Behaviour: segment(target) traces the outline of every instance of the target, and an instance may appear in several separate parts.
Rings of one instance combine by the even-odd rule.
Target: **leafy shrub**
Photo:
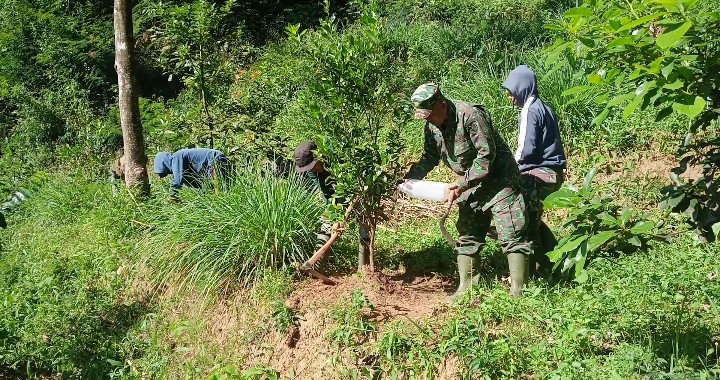
[[[334,199],[330,207],[331,217],[335,220],[343,220],[347,207],[354,206],[352,218],[365,227],[369,237],[368,257],[360,257],[359,267],[368,264],[373,271],[373,246],[376,227],[382,216],[381,202],[393,193],[401,171],[398,160],[402,147],[400,128],[407,120],[408,102],[401,99],[399,84],[392,80],[392,52],[387,50],[387,38],[382,20],[377,13],[377,1],[366,4],[358,3],[362,10],[358,23],[355,27],[342,31],[339,24],[328,15],[315,32],[299,31],[298,26],[289,27],[290,39],[305,47],[317,73],[302,96],[302,103],[311,117],[312,123],[309,127],[318,134],[318,153],[336,182]],[[325,8],[329,13],[329,2]]]
[[[568,273],[579,282],[584,282],[589,277],[585,268],[599,252],[622,252],[627,253],[648,248],[649,241],[661,238],[656,223],[649,220],[647,215],[641,215],[629,208],[622,209],[612,201],[612,197],[591,186],[592,181],[598,170],[593,168],[586,176],[582,188],[569,185],[550,195],[543,202],[546,209],[567,209],[569,218],[562,227],[571,229],[571,233],[559,241],[555,249],[546,255],[555,263],[554,269],[561,268],[561,272]]]
[[[183,188],[181,204],[162,206],[154,210],[147,223],[154,227],[139,246],[140,254],[155,271],[157,282],[161,284],[176,280],[182,285],[196,285],[207,295],[227,292],[233,286],[251,284],[258,269],[280,268],[291,264],[305,261],[312,248],[322,209],[315,193],[301,178],[293,175],[286,179],[279,179],[263,172],[257,165],[239,168],[227,191],[215,194]]]
[[[609,1],[585,0],[582,5],[567,11],[563,19],[549,27],[565,33],[565,38],[558,40],[548,51],[547,62],[557,62],[562,55],[571,63],[582,61],[581,75],[585,75],[589,84],[567,89],[566,94],[595,94],[597,103],[606,107],[592,122],[600,124],[612,112],[621,110],[624,120],[637,110],[651,110],[658,122],[674,114],[688,121],[677,125],[687,125],[688,134],[678,155],[680,157],[692,152],[690,145],[694,132],[710,128],[719,118],[720,92],[717,88],[720,81],[720,14],[715,3],[695,0],[663,1],[645,0],[623,1]],[[720,218],[720,210],[715,203],[698,210],[702,215],[702,223],[695,219],[691,221],[703,240],[714,239],[720,227],[713,227]],[[710,194],[691,186],[675,186],[669,198],[676,200],[692,198],[695,204],[705,204]],[[704,163],[710,166],[703,181],[707,186],[717,188],[717,179],[711,174],[718,170],[718,160],[705,160],[701,153],[698,157],[685,159]],[[699,143],[706,146],[713,145],[712,141]]]
[[[715,137],[707,140],[697,142],[682,148],[681,152],[685,152],[678,167],[674,168],[672,173],[673,183],[661,190],[662,196],[660,207],[676,213],[688,215],[690,224],[703,242],[714,242],[720,234],[720,173],[717,169],[720,161],[720,138]],[[690,165],[704,168],[702,176],[695,180],[691,179],[684,183],[680,178]]]

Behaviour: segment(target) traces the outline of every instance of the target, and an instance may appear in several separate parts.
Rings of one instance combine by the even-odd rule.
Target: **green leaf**
[[[637,95],[623,110],[623,114],[622,112],[623,119],[627,119],[643,101],[643,96],[641,95]]]
[[[632,237],[628,239],[628,242],[634,246],[639,247],[643,246],[642,245],[642,243],[640,240],[637,236],[632,236]]]
[[[679,102],[674,102],[672,106],[674,110],[691,118],[697,117],[704,109],[706,105],[706,100],[699,96],[697,96],[692,100],[692,104],[681,103]],[[689,101],[686,103],[690,103]]]
[[[600,113],[592,119],[591,124],[595,125],[599,125],[606,119],[609,114],[610,110],[607,108]]]
[[[661,49],[666,50],[680,40],[687,32],[693,25],[691,21],[687,21],[679,27],[671,31],[666,31],[660,35],[656,39],[656,43]]]
[[[664,77],[667,78],[668,78],[671,72],[673,71],[674,67],[674,63],[671,63],[662,68],[661,72]]]
[[[569,252],[574,250],[578,248],[578,246],[586,240],[588,239],[588,235],[582,235],[570,240],[565,244],[555,249],[554,252],[563,253]]]
[[[676,82],[665,84],[663,87],[663,88],[671,90],[676,90],[684,87],[685,86],[685,82],[682,80],[679,79],[675,81]]]
[[[619,37],[612,41],[606,48],[608,50],[618,46],[631,45],[634,43],[633,39],[630,37]]]
[[[588,251],[593,251],[597,250],[603,246],[604,244],[617,235],[617,230],[611,230],[609,231],[603,231],[596,234],[589,238],[587,243],[587,247]]]
[[[602,83],[603,80],[601,76],[597,74],[593,73],[593,74],[588,75],[588,82],[592,84],[598,84]]]
[[[632,93],[621,94],[616,96],[608,102],[607,107],[612,107],[631,99],[635,97],[635,92],[630,92]]]
[[[566,11],[563,16],[566,18],[581,17],[593,16],[593,11],[586,7],[575,7],[577,8],[572,8]]]
[[[587,189],[589,188],[592,181],[597,174],[599,170],[599,169],[595,167],[590,170],[586,175],[583,182],[583,189]]]
[[[671,106],[668,106],[659,111],[657,115],[656,116],[655,121],[658,122],[662,120],[671,115],[673,110]]]
[[[624,208],[622,213],[618,219],[620,223],[621,226],[625,226],[625,225],[628,221],[634,212],[635,211],[631,208],[626,208],[628,207]]]
[[[645,23],[651,22],[663,15],[664,15],[664,12],[658,12],[660,13],[656,13],[642,17],[626,24],[621,27],[617,32],[621,31],[628,30]]]
[[[581,284],[586,282],[589,278],[588,272],[586,270],[582,270],[582,271],[579,276],[576,276],[575,281]]]
[[[599,214],[596,216],[605,223],[602,223],[609,226],[616,226],[618,223],[617,219],[606,212],[603,212]]]
[[[566,90],[560,95],[565,96],[569,96],[585,92],[592,89],[594,87],[586,85],[582,85],[580,86],[576,86]]]
[[[661,66],[663,62],[665,57],[661,56],[652,62],[648,66],[648,71],[654,74],[659,74],[661,71]]]
[[[580,275],[584,268],[587,257],[588,247],[587,240],[580,245],[577,254],[575,258],[575,277],[578,277]]]
[[[644,234],[652,230],[655,226],[655,224],[651,222],[647,221],[638,221],[630,230],[630,232],[636,235]]]

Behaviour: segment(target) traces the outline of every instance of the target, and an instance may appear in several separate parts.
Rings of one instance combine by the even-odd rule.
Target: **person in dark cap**
[[[294,152],[294,160],[296,164],[296,170],[298,174],[304,175],[312,181],[316,188],[320,190],[324,198],[326,205],[335,194],[335,182],[330,173],[326,168],[324,163],[320,160],[316,159],[314,153],[317,149],[316,141],[305,141],[298,146]],[[317,235],[317,241],[316,248],[322,247],[330,238],[332,227],[326,219],[322,219],[322,224],[321,229]],[[359,230],[360,234],[360,238],[359,255],[365,255],[369,248],[369,237],[365,229],[361,226]]]
[[[184,186],[189,186],[195,188],[201,188],[203,177],[213,181],[223,177],[227,177],[230,171],[230,162],[223,152],[217,150],[204,148],[181,149],[175,153],[163,152],[157,153],[154,160],[154,172],[162,178],[172,174],[173,177],[170,189],[170,196],[171,200],[175,201],[179,200],[179,190]]]
[[[498,238],[508,258],[511,282],[511,295],[519,296],[528,277],[528,257],[532,252],[532,247],[527,238],[527,211],[522,191],[520,174],[510,148],[494,128],[487,110],[483,106],[445,98],[437,83],[427,83],[418,87],[411,97],[415,110],[415,118],[426,120],[424,131],[424,151],[420,161],[411,167],[405,178],[421,180],[442,161],[458,176],[455,183],[449,186],[448,205],[457,202],[459,210],[459,218],[456,225],[460,235],[455,248],[460,279],[460,285],[452,298],[462,293],[480,278],[472,273],[478,265],[479,254],[483,247],[490,224],[494,220],[498,234]]]

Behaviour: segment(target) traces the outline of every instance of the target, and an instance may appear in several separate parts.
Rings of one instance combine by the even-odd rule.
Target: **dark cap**
[[[313,150],[317,149],[317,144],[313,141],[305,141],[296,148],[294,152],[294,160],[297,166],[296,170],[299,173],[303,173],[308,171],[312,169],[316,163],[316,160],[314,159]]]

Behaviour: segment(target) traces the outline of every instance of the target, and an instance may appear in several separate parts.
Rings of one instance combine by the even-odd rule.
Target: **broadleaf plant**
[[[622,117],[627,118],[637,110],[652,110],[656,115],[656,122],[674,115],[688,119],[687,135],[677,155],[684,162],[674,170],[674,183],[663,192],[665,204],[681,197],[688,202],[698,202],[694,210],[670,208],[696,215],[690,222],[704,240],[714,240],[717,235],[712,229],[720,219],[720,211],[717,205],[717,179],[715,175],[720,161],[691,146],[695,133],[717,125],[720,114],[720,11],[717,1],[681,0],[584,0],[581,6],[566,11],[563,18],[548,28],[564,32],[562,37],[546,51],[548,63],[559,67],[566,64],[576,65],[589,84],[568,89],[564,93],[571,101],[593,96],[597,104],[605,107],[591,122],[601,124],[612,112],[622,110]],[[679,176],[689,164],[705,164],[703,179],[682,186]],[[696,142],[696,146],[710,147],[712,140]]]
[[[547,254],[551,261],[555,263],[553,270],[559,269],[562,273],[579,282],[587,280],[586,266],[596,257],[602,254],[629,253],[646,249],[650,241],[665,238],[658,224],[649,220],[648,216],[630,208],[623,208],[614,203],[610,195],[603,193],[602,189],[593,186],[592,181],[599,170],[593,169],[586,175],[582,187],[567,185],[547,197],[544,201],[545,210],[564,209],[568,214],[568,218],[562,227],[570,231],[568,235],[559,241],[555,249]]]

